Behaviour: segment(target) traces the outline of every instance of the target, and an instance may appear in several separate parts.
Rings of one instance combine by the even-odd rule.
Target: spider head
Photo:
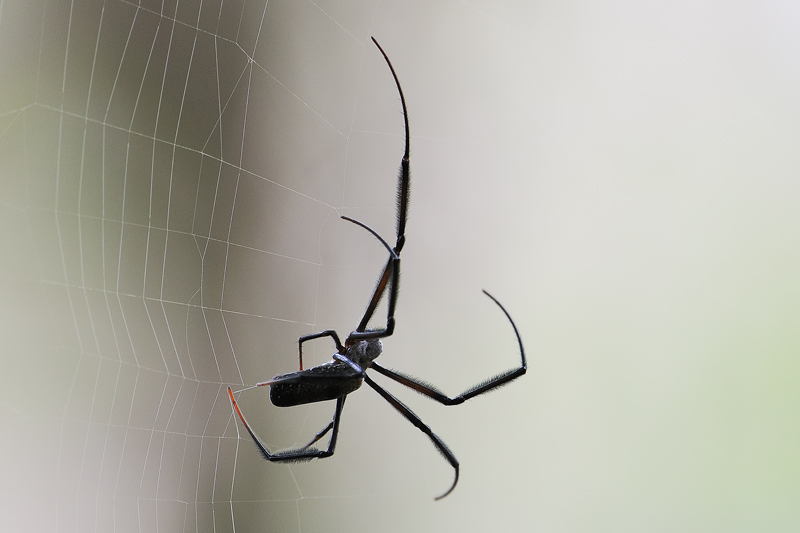
[[[377,358],[382,352],[382,342],[378,339],[365,339],[356,342],[346,348],[346,357],[364,369],[368,368],[371,364],[373,360]]]

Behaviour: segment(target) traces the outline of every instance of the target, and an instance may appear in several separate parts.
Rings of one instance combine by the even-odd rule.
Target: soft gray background
[[[800,246],[800,9],[787,2],[376,2],[242,1],[0,0],[0,456],[2,525],[14,531],[581,531],[792,531],[800,527]],[[337,216],[356,216],[390,237],[394,223],[394,185],[402,147],[402,123],[396,90],[370,35],[378,37],[395,65],[409,102],[413,184],[397,333],[386,341],[382,363],[429,380],[452,394],[517,362],[512,330],[479,289],[488,288],[507,306],[520,328],[530,355],[530,373],[510,386],[457,408],[447,408],[389,384],[446,441],[462,463],[462,480],[448,499],[433,501],[451,483],[451,469],[422,435],[367,388],[348,398],[335,457],[291,467],[266,463],[233,417],[225,393],[297,368],[296,337],[332,327],[344,335],[355,326],[386,256],[378,243]],[[275,449],[303,443],[329,420],[333,405],[274,409],[264,389],[241,393],[242,407],[263,439]],[[333,347],[325,339],[308,346],[308,363],[326,361]]]

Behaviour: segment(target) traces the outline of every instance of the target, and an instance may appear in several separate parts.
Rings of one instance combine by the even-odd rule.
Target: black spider
[[[376,40],[372,38],[390,68],[400,96],[405,124],[405,150],[401,164],[398,188],[398,217],[396,245],[393,249],[373,230],[360,222],[347,217],[340,217],[367,230],[381,242],[389,252],[389,258],[363,317],[356,330],[350,333],[343,344],[334,330],[328,330],[300,337],[299,342],[300,371],[276,376],[255,386],[270,385],[270,399],[275,406],[285,407],[329,400],[337,400],[333,420],[307,444],[300,448],[272,453],[258,438],[245,420],[230,388],[228,392],[234,409],[260,451],[267,460],[277,462],[294,462],[332,456],[335,450],[341,414],[347,395],[358,389],[365,382],[376,391],[409,421],[429,437],[455,470],[455,478],[451,487],[436,500],[446,497],[455,487],[459,476],[459,463],[453,454],[439,437],[415,414],[399,400],[372,380],[367,373],[367,369],[373,369],[387,377],[445,405],[458,405],[469,399],[501,386],[525,374],[527,365],[523,345],[518,331],[508,312],[491,294],[483,291],[503,312],[511,323],[519,344],[521,360],[520,367],[497,375],[451,398],[436,388],[418,379],[380,366],[374,360],[381,354],[382,346],[380,339],[392,335],[395,325],[394,316],[398,291],[400,256],[405,240],[405,229],[409,192],[409,130],[406,106],[402,90],[393,67],[386,54]],[[330,361],[309,369],[303,369],[302,343],[322,337],[331,337],[335,343],[337,350]],[[389,292],[387,324],[384,329],[367,329],[367,325],[388,286]],[[333,430],[326,451],[311,446]]]

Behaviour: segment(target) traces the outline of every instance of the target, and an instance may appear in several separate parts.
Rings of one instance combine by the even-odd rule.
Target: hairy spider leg
[[[433,386],[413,377],[385,368],[374,362],[371,367],[383,375],[445,405],[458,405],[469,399],[502,386],[525,374],[527,369],[527,362],[521,337],[515,324],[510,315],[500,302],[485,290],[482,291],[501,309],[513,327],[519,345],[521,361],[520,367],[504,372],[493,377],[468,389],[455,397],[449,397]]]
[[[410,167],[410,140],[407,107],[401,85],[392,64],[387,55],[375,38],[370,37],[384,58],[391,72],[400,96],[404,120],[404,127],[405,147],[398,179],[398,191],[397,236],[395,248],[391,249],[384,239],[368,226],[354,219],[345,216],[341,218],[361,226],[375,236],[389,250],[390,256],[377,284],[373,295],[362,319],[355,332],[365,332],[367,325],[379,303],[391,278],[392,288],[390,295],[389,311],[387,319],[387,327],[383,330],[368,333],[364,335],[350,336],[348,340],[384,337],[392,334],[394,327],[394,312],[399,282],[399,254],[405,243],[405,228],[408,210]],[[344,349],[335,331],[329,330],[320,333],[303,336],[299,338],[299,352],[300,370],[303,369],[302,356],[302,344],[307,341],[326,336],[331,336],[336,343],[338,353],[344,354]]]
[[[370,37],[383,56],[390,70],[396,85],[401,101],[403,111],[405,135],[405,146],[404,155],[402,159],[397,192],[398,199],[397,242],[394,250],[399,254],[403,246],[405,239],[405,227],[408,209],[409,189],[409,172],[410,146],[409,123],[406,103],[403,92],[394,68],[386,53],[374,37]]]
[[[346,395],[338,398],[333,419],[326,428],[321,431],[307,444],[303,447],[274,453],[269,451],[265,444],[257,437],[245,419],[233,395],[232,388],[228,387],[228,393],[235,411],[264,458],[272,462],[298,462],[307,461],[316,458],[325,458],[334,454],[339,428],[340,419]],[[310,447],[332,429],[332,434],[326,450],[319,449]]]
[[[351,335],[354,339],[377,338],[392,335],[394,323],[394,312],[398,290],[399,278],[399,263],[390,257],[379,279],[372,297],[358,326],[355,331],[363,335]],[[410,138],[407,108],[402,88],[392,64],[387,55],[373,36],[372,40],[381,52],[391,72],[400,96],[404,121],[405,148],[398,179],[397,199],[398,203],[397,222],[397,237],[394,252],[398,257],[405,243],[405,229],[407,217],[410,186]],[[366,332],[367,325],[385,292],[387,285],[391,282],[392,286],[387,317],[387,327],[383,330],[379,330],[372,332]]]
[[[455,477],[453,483],[446,492],[435,498],[437,500],[446,497],[455,487],[459,478],[459,462],[443,441],[409,408],[398,399],[380,386],[365,374],[364,377],[365,382],[371,387],[396,409],[410,422],[428,436],[438,450],[448,461],[455,471]]]
[[[337,348],[337,352],[341,355],[345,354],[346,348],[342,344],[335,330],[325,330],[325,331],[313,334],[306,335],[299,338],[299,369],[303,371],[303,355],[302,346],[304,342],[311,340],[328,336],[333,338]],[[397,254],[380,235],[371,228],[363,223],[350,217],[342,216],[341,218],[357,225],[365,229],[381,242],[390,254],[390,260],[393,264],[393,271],[399,272],[399,257]]]

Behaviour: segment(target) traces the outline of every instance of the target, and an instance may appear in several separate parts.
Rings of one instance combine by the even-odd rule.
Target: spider
[[[410,409],[398,399],[372,380],[366,370],[371,369],[444,405],[455,405],[504,385],[526,373],[527,363],[521,338],[512,318],[500,302],[487,292],[483,291],[503,312],[513,327],[519,346],[521,361],[520,367],[502,373],[472,387],[455,397],[449,397],[437,388],[411,376],[382,367],[374,361],[382,352],[381,339],[392,335],[395,327],[395,311],[398,293],[400,253],[404,245],[409,193],[409,129],[405,99],[395,71],[386,53],[373,37],[373,41],[383,56],[393,76],[401,101],[405,127],[405,149],[399,171],[396,244],[393,248],[379,235],[365,224],[345,216],[340,217],[365,229],[381,242],[389,253],[389,257],[364,314],[356,330],[350,333],[343,344],[334,329],[299,337],[299,371],[276,376],[255,386],[270,386],[270,398],[274,406],[286,407],[330,400],[337,400],[333,420],[307,444],[299,448],[271,453],[246,422],[230,387],[228,392],[233,408],[265,459],[274,462],[297,462],[333,456],[335,450],[343,406],[348,395],[358,389],[365,382],[415,426],[425,434],[453,468],[455,476],[450,489],[434,499],[439,500],[452,492],[459,479],[459,462],[442,440]],[[330,361],[308,369],[303,368],[303,343],[325,337],[331,337],[337,349]],[[368,324],[388,287],[388,311],[386,325],[383,329],[368,329]],[[311,446],[331,432],[327,449],[323,450]]]

